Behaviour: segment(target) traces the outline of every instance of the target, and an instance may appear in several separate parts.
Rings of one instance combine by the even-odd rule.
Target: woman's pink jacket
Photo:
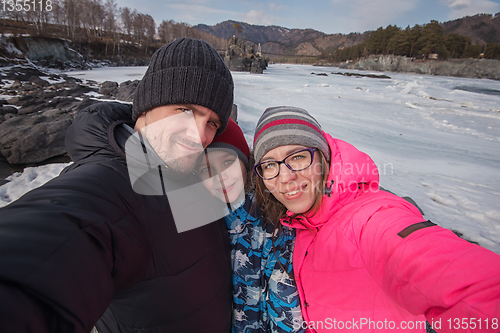
[[[425,332],[425,320],[429,322],[437,332],[500,332],[500,256],[486,249],[461,239],[451,231],[425,221],[418,209],[407,201],[392,194],[378,189],[379,178],[377,168],[369,156],[347,143],[325,134],[331,149],[331,164],[327,184],[327,192],[331,185],[331,194],[324,195],[320,209],[313,216],[283,219],[282,223],[295,227],[297,232],[293,258],[294,272],[301,300],[304,322],[296,322],[296,328],[303,327],[316,332],[344,331],[353,332]]]

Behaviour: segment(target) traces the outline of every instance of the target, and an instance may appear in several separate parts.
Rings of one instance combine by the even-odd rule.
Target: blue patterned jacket
[[[302,322],[299,297],[293,276],[292,263],[292,254],[295,230],[284,226],[274,237],[274,251],[273,247],[273,225],[265,221],[259,208],[254,203],[253,191],[246,195],[243,203],[225,218],[231,242],[231,254],[233,273],[232,281],[233,289],[233,312],[232,333],[277,332],[305,332],[293,328],[293,322]]]

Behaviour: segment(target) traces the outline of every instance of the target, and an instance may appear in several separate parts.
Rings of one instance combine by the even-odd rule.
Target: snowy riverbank
[[[271,65],[264,75],[234,72],[235,90],[235,102],[238,106],[238,121],[251,145],[256,122],[266,107],[280,105],[292,105],[305,108],[320,121],[325,131],[354,145],[371,156],[379,167],[381,175],[381,185],[399,195],[413,197],[425,213],[425,217],[442,226],[463,233],[464,237],[500,254],[500,193],[498,186],[500,179],[500,81],[392,73],[385,73],[390,79],[334,75],[339,70],[326,67],[291,65]],[[125,68],[94,69],[90,71],[70,72],[71,76],[102,82],[108,80],[120,82],[141,77],[147,67]],[[0,205],[4,205],[13,199],[14,191],[20,192],[30,183],[29,178],[46,177],[46,170],[37,169],[29,173],[26,184],[11,182],[0,187]],[[327,75],[312,75],[313,72]]]

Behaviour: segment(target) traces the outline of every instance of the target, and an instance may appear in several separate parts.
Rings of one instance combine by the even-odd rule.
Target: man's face
[[[217,131],[221,126],[220,120],[217,114],[211,110],[202,106],[190,104],[182,104],[180,105],[168,105],[157,107],[140,116],[136,124],[136,130],[139,130],[142,136],[146,138],[149,143],[158,155],[166,164],[170,168],[181,174],[187,174],[193,171],[199,156],[203,151],[205,147],[211,143]]]

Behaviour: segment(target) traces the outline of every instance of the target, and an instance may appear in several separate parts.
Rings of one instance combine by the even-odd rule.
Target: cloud
[[[416,5],[414,0],[373,0],[369,1],[365,0],[353,0],[350,2],[352,26],[357,26],[360,31],[371,30],[375,27],[385,26],[389,24],[393,24],[395,20],[414,9]],[[338,0],[333,0],[334,2],[338,2]]]
[[[274,11],[280,11],[286,8],[285,6],[276,4],[277,3],[269,3],[268,6],[269,10]]]
[[[263,25],[271,25],[275,24],[275,18],[271,15],[267,14],[265,11],[261,10],[250,10],[249,12],[243,13],[240,14],[241,20],[245,22],[250,24]]]
[[[448,18],[453,19],[460,18],[466,16],[472,16],[476,14],[483,13],[490,13],[492,14],[500,11],[500,4],[487,0],[441,0],[441,3],[445,6],[449,8]]]
[[[239,14],[238,12],[210,7],[199,3],[203,2],[196,2],[192,3],[183,3],[169,4],[165,4],[164,7],[175,10],[177,10],[183,14],[178,16],[177,20],[186,21],[196,21],[203,22],[205,17],[208,15],[222,15],[228,17],[228,18],[233,17]]]
[[[164,4],[164,7],[177,12],[176,20],[187,22],[199,22],[208,23],[209,17],[212,21],[215,18],[219,18],[218,23],[228,19],[236,19],[250,24],[265,25],[272,25],[276,23],[276,18],[269,14],[269,10],[259,9],[253,9],[247,12],[222,9],[217,8],[213,5],[205,4],[207,0],[191,0],[186,3]],[[278,11],[286,7],[270,3],[266,6],[272,10]],[[229,8],[227,6],[223,8]]]

